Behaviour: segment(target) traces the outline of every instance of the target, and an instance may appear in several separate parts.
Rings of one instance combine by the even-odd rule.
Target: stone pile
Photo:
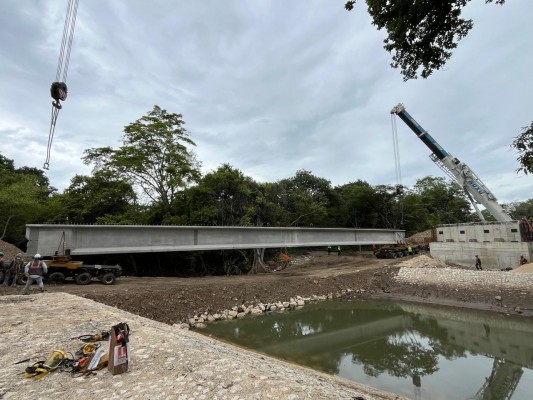
[[[474,288],[481,289],[486,288],[509,289],[533,290],[533,273],[527,273],[515,274],[504,271],[481,271],[450,268],[438,268],[426,267],[422,268],[412,267],[408,268],[402,267],[399,271],[395,279],[400,282],[419,285],[430,284],[435,284],[457,288]]]
[[[325,295],[315,295],[308,297],[297,296],[286,301],[279,301],[271,303],[243,304],[238,306],[234,306],[230,309],[211,314],[206,312],[202,314],[198,314],[190,318],[187,323],[175,324],[182,329],[196,328],[205,328],[207,323],[221,320],[236,319],[240,319],[248,316],[259,315],[268,312],[280,312],[297,309],[302,307],[306,304],[311,302],[332,299],[347,293],[344,291],[335,295],[331,294]]]

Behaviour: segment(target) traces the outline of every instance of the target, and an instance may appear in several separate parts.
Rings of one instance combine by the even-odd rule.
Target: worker
[[[339,245],[337,249],[338,256],[340,257],[341,255],[341,246]]]
[[[482,270],[481,261],[478,255],[475,255],[475,264],[476,270]]]
[[[331,251],[331,246],[328,246],[327,250],[328,254],[328,257],[330,255]]]
[[[19,273],[22,269],[21,267],[23,264],[22,257],[22,253],[17,253],[13,260],[5,268],[5,278],[3,284],[3,286],[15,286],[19,278]],[[11,281],[11,285],[10,284]]]
[[[28,279],[24,288],[22,292],[23,295],[29,295],[29,289],[32,283],[36,281],[38,285],[41,292],[45,292],[43,281],[43,277],[47,272],[48,268],[45,262],[41,260],[41,254],[35,254],[32,260],[26,264],[24,271]]]
[[[528,263],[528,260],[522,255],[521,254],[520,261],[520,266],[524,265],[524,264]]]
[[[14,276],[13,281],[11,286],[16,286],[23,275],[24,273],[24,262],[22,257],[22,253],[17,253],[13,260],[12,261],[11,266],[15,268],[14,271]]]
[[[4,258],[4,253],[0,251],[0,277],[4,271],[4,263],[3,256]],[[0,279],[1,281],[1,277]]]
[[[411,244],[408,244],[407,248],[408,252],[409,255],[413,255],[413,252]]]

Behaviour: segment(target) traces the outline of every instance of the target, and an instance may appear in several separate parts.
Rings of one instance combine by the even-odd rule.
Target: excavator
[[[497,221],[502,222],[513,221],[513,218],[499,205],[495,196],[472,170],[465,164],[448,152],[424,129],[415,120],[406,110],[404,105],[400,103],[392,109],[390,113],[398,116],[417,136],[432,152],[430,156],[431,160],[439,166],[446,174],[460,185],[465,191],[481,221],[485,222],[485,218],[476,204],[482,204],[486,209]]]

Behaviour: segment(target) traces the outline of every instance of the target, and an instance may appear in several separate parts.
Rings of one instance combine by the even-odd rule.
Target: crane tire
[[[108,273],[104,273],[100,278],[100,281],[105,285],[111,285],[115,283],[116,279],[116,278],[115,274],[111,272],[106,272]]]
[[[53,272],[53,273],[49,275],[48,280],[47,278],[48,283],[53,284],[63,284],[65,279],[65,275],[63,273],[59,272]]]
[[[92,277],[90,273],[86,272],[82,272],[75,277],[75,280],[76,284],[81,285],[86,285],[90,283],[92,279]]]

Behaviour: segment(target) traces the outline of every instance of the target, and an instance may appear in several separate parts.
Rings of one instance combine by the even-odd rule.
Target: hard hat
[[[4,253],[0,251],[0,256],[4,256]]]
[[[17,253],[16,256],[16,258],[22,258],[22,254],[21,253]]]
[[[34,255],[33,258],[36,259],[40,259],[41,257],[42,256],[38,253]]]

